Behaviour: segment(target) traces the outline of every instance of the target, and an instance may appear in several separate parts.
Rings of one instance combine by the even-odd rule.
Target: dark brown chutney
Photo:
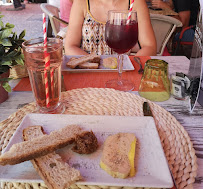
[[[75,144],[72,149],[75,152],[81,154],[88,154],[92,153],[97,150],[98,146],[98,142],[96,137],[92,131],[90,132],[85,132],[85,133],[81,135],[76,137],[75,140]]]

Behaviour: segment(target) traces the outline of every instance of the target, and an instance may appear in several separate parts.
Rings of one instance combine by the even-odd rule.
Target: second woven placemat
[[[197,167],[195,151],[188,135],[183,126],[171,114],[161,107],[152,102],[149,102],[151,107],[164,151],[171,170],[178,186],[178,188],[192,188],[192,184],[194,183],[197,172]],[[127,116],[143,116],[142,106],[145,99],[133,94],[112,90],[114,89],[85,88],[83,89],[77,89],[65,92],[62,93],[62,100],[66,107],[65,114],[88,115],[109,115],[116,116],[114,115]],[[0,123],[0,151],[5,148],[8,142],[25,115],[34,111],[35,109],[35,103],[30,103],[17,111],[17,112],[13,114],[7,119]],[[16,188],[28,186],[31,188],[45,188],[45,186],[40,184],[6,183],[1,182],[1,188]],[[85,188],[87,189],[93,187],[98,189],[103,187],[101,186],[73,186],[73,188]]]

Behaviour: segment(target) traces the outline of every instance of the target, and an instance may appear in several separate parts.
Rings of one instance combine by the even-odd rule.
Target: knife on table
[[[149,116],[153,117],[152,110],[151,112],[150,106],[148,102],[144,102],[143,105],[143,112],[144,116]],[[174,178],[172,174],[172,172],[169,166],[168,165],[170,173],[173,181],[174,187],[171,189],[178,189]]]

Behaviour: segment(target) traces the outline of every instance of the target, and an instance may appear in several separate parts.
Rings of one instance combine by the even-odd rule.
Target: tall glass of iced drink
[[[27,68],[31,85],[35,98],[37,106],[37,112],[42,113],[62,113],[64,110],[64,105],[60,102],[61,92],[61,67],[63,56],[62,54],[63,44],[62,40],[55,38],[48,38],[46,48],[44,45],[44,38],[39,38],[26,41],[22,44],[23,48],[23,51],[25,59],[25,64]],[[45,65],[46,61],[50,61],[49,66]]]

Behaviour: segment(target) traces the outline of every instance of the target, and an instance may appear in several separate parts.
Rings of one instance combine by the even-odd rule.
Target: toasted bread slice
[[[99,63],[86,62],[81,64],[80,63],[79,68],[84,69],[98,69],[99,67]]]
[[[67,188],[76,181],[82,178],[79,171],[71,167],[65,162],[63,161],[59,155],[54,152],[53,152],[32,160],[31,161],[34,167],[49,189],[63,189]],[[32,140],[37,137],[42,136],[44,135],[43,128],[40,126],[31,126],[23,130],[23,136],[25,141],[29,141]]]
[[[19,163],[39,157],[47,154],[56,150],[57,149],[64,147],[69,144],[73,143],[77,135],[82,135],[85,131],[77,125],[70,125],[58,130],[52,132],[48,135],[43,135],[33,139],[30,141],[26,141],[12,145],[12,147],[6,152],[0,156],[0,165],[2,165],[11,164],[11,165]]]
[[[89,54],[91,55],[83,56],[81,57],[76,59],[72,59],[66,63],[67,66],[74,69],[75,68],[81,64],[87,62],[96,62],[94,63],[100,62],[100,56],[98,55]]]
[[[93,56],[95,57],[91,60],[87,62],[89,62],[94,63],[98,63],[99,65],[101,60],[100,56]]]

